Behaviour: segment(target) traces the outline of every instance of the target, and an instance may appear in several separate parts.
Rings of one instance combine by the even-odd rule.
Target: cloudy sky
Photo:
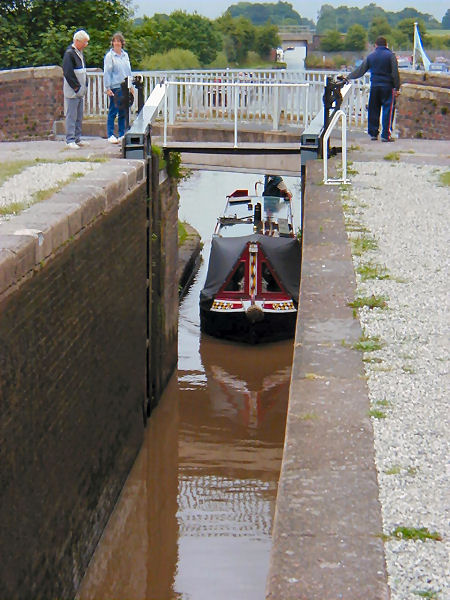
[[[342,5],[362,7],[367,5],[372,1],[385,10],[398,11],[406,7],[413,7],[421,12],[431,14],[440,21],[450,6],[450,0],[322,0],[286,0],[291,3],[294,9],[302,16],[316,21],[319,8],[325,3],[337,7]],[[238,2],[240,0],[133,0],[136,16],[146,15],[151,16],[156,12],[169,14],[175,10],[181,9],[187,12],[194,12],[212,19],[221,15],[230,5]],[[271,3],[278,0],[266,0]]]

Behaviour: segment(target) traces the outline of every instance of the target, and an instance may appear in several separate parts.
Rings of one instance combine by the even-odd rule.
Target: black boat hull
[[[203,332],[215,337],[241,342],[253,344],[270,342],[293,338],[295,335],[295,331],[297,316],[297,312],[281,313],[264,313],[264,319],[254,322],[250,321],[244,312],[231,313],[222,313],[208,310],[200,308],[200,325]]]

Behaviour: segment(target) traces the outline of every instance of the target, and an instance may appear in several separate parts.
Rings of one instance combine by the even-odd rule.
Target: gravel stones
[[[18,174],[7,179],[0,188],[0,208],[9,206],[17,203],[26,207],[36,202],[36,193],[51,189],[64,184],[70,181],[72,177],[79,174],[83,175],[98,167],[100,163],[81,161],[69,161],[61,163],[51,162],[38,164],[27,167]],[[8,214],[4,216],[0,215],[0,223],[9,218]]]
[[[388,268],[389,279],[370,279],[363,281],[357,274],[357,296],[386,296],[388,309],[362,307],[358,312],[365,336],[379,337],[383,344],[382,348],[364,355],[372,413],[378,415],[373,420],[380,500],[382,507],[384,534],[388,537],[396,527],[424,528],[440,534],[442,541],[418,541],[392,538],[385,541],[385,549],[392,600],[410,600],[421,597],[450,600],[450,591],[449,460],[449,405],[448,347],[449,337],[448,289],[449,274],[448,251],[450,238],[449,215],[450,188],[440,185],[439,176],[445,169],[438,167],[386,162],[353,163],[352,187],[343,192],[344,213],[352,225],[348,229],[350,238],[369,236],[376,238],[378,248],[353,257],[355,270],[369,262]]]

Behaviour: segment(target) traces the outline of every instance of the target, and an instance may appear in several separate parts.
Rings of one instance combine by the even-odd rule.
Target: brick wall
[[[161,262],[153,264],[155,273],[161,273],[159,296],[151,300],[160,319],[158,327],[152,327],[150,345],[161,349],[159,365],[147,365],[147,353],[148,205],[142,161],[116,160],[104,165],[28,211],[0,226],[0,462],[0,565],[1,597],[29,600],[73,597],[142,442],[144,425],[143,410],[146,399],[146,378],[149,371],[163,386],[176,364],[178,290],[173,277],[177,267],[175,225],[165,223],[165,219],[176,219],[177,194],[175,186],[167,179],[151,203],[162,205],[158,239]],[[66,224],[62,229],[55,220],[36,237],[40,210],[46,220],[51,211]]]
[[[53,133],[53,123],[63,117],[63,75],[61,67],[51,66],[0,71],[0,141],[11,141],[47,138]]]
[[[397,116],[396,127],[401,138],[450,139],[450,75],[444,74],[437,74],[401,72],[401,92],[397,100]]]

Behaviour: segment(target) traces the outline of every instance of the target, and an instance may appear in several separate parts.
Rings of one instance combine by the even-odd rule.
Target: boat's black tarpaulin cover
[[[223,238],[219,237],[213,237],[209,263],[205,286],[200,295],[200,305],[209,304],[224,282],[245,248],[247,242],[257,242],[261,245],[265,255],[273,267],[281,283],[294,300],[298,303],[300,280],[300,270],[301,256],[300,243],[296,238],[284,237],[270,237],[259,234],[248,236]]]

